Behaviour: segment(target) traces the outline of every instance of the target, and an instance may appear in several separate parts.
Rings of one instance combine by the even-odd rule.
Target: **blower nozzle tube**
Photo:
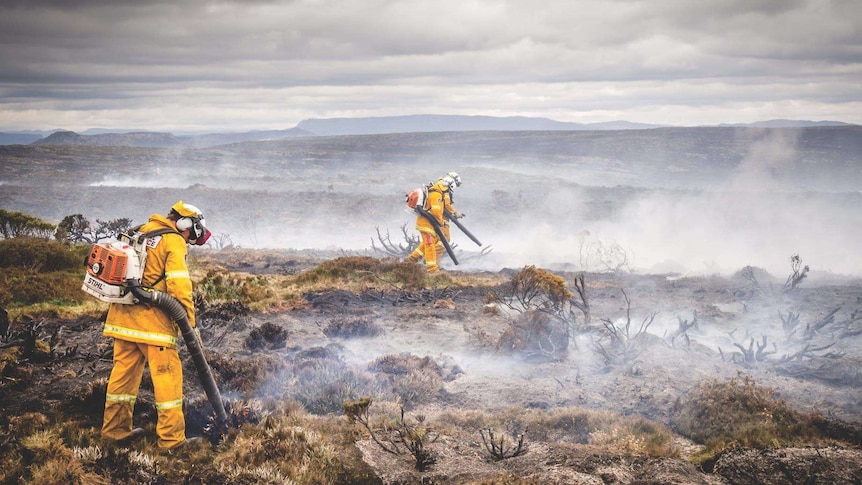
[[[208,399],[216,413],[216,417],[220,424],[226,423],[228,419],[220,393],[210,368],[203,353],[203,346],[190,324],[186,310],[178,300],[167,293],[142,287],[139,280],[131,280],[129,284],[131,293],[140,301],[151,304],[165,311],[171,319],[177,322],[189,352],[191,356]]]

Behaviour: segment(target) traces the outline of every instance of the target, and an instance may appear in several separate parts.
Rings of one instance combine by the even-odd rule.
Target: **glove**
[[[466,215],[463,213],[456,213],[455,216],[456,219],[460,219],[465,217]]]

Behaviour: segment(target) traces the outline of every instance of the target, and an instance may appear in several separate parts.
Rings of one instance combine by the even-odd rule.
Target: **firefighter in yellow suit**
[[[456,217],[463,216],[452,206],[451,197],[451,189],[461,184],[461,178],[456,172],[450,172],[429,187],[428,192],[428,199],[425,206],[429,213],[433,215],[438,222],[447,241],[451,241],[449,220],[444,213],[444,209]],[[432,273],[439,271],[438,261],[446,249],[430,222],[423,215],[417,218],[416,228],[420,233],[421,240],[419,246],[405,259],[415,262],[425,259],[426,271]],[[429,247],[433,253],[429,259]]]
[[[108,383],[104,418],[101,433],[103,437],[115,440],[127,440],[142,433],[142,428],[132,428],[133,412],[145,365],[149,365],[154,390],[157,420],[158,447],[168,450],[186,441],[183,408],[183,389],[182,366],[178,353],[178,326],[159,308],[143,304],[135,305],[112,303],[107,314],[103,335],[114,338],[113,367]],[[147,257],[142,277],[142,285],[168,294],[177,299],[185,308],[192,328],[196,326],[192,290],[192,285],[187,264],[188,244],[203,245],[209,237],[201,211],[194,206],[180,201],[174,204],[166,217],[154,213],[139,231],[146,232],[169,227],[176,230],[147,240]]]

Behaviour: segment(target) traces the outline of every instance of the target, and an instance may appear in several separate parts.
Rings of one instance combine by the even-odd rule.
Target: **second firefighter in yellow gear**
[[[420,242],[418,247],[406,258],[411,261],[420,261],[424,256],[426,271],[429,273],[435,273],[439,271],[437,260],[436,246],[440,241],[432,223],[423,215],[418,215],[416,222],[416,229],[419,233],[420,237]],[[438,225],[442,224],[444,207],[443,198],[443,194],[444,188],[439,181],[428,188],[428,193],[425,203],[424,208],[430,216],[434,218]]]
[[[132,417],[145,365],[149,365],[154,390],[157,421],[158,446],[166,450],[186,441],[183,408],[183,385],[182,364],[178,354],[178,326],[162,309],[140,303],[135,305],[112,303],[109,309],[103,334],[114,339],[113,368],[108,382],[102,434],[106,438],[117,440],[128,438],[133,434]],[[147,258],[143,270],[142,285],[164,292],[177,299],[185,309],[191,326],[196,327],[191,281],[187,264],[188,244],[203,244],[210,234],[203,225],[203,216],[197,208],[181,201],[174,205],[167,217],[155,214],[139,230],[144,233],[168,227],[174,231],[147,239]]]
[[[460,176],[453,171],[429,186],[425,208],[436,219],[447,242],[451,240],[448,213],[460,218],[461,214],[452,206],[452,190],[455,186],[459,186],[461,182]],[[408,256],[407,260],[417,262],[424,258],[427,272],[431,273],[439,271],[439,260],[445,252],[445,247],[430,222],[424,216],[418,216],[416,224],[416,228],[420,234],[421,241],[415,250]]]

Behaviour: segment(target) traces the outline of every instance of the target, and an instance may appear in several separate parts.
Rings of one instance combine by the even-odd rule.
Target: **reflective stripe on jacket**
[[[179,233],[168,233],[151,238],[147,245],[147,256],[142,279],[143,286],[149,286],[156,282],[154,289],[165,292],[178,300],[186,310],[191,326],[195,326],[195,321],[191,281],[186,261],[188,249],[185,239]],[[127,341],[167,347],[176,347],[178,340],[178,325],[170,319],[164,311],[151,305],[141,304],[132,305],[115,303],[110,305],[104,328],[103,335]],[[146,232],[166,227],[176,228],[172,220],[154,213],[140,230]]]

